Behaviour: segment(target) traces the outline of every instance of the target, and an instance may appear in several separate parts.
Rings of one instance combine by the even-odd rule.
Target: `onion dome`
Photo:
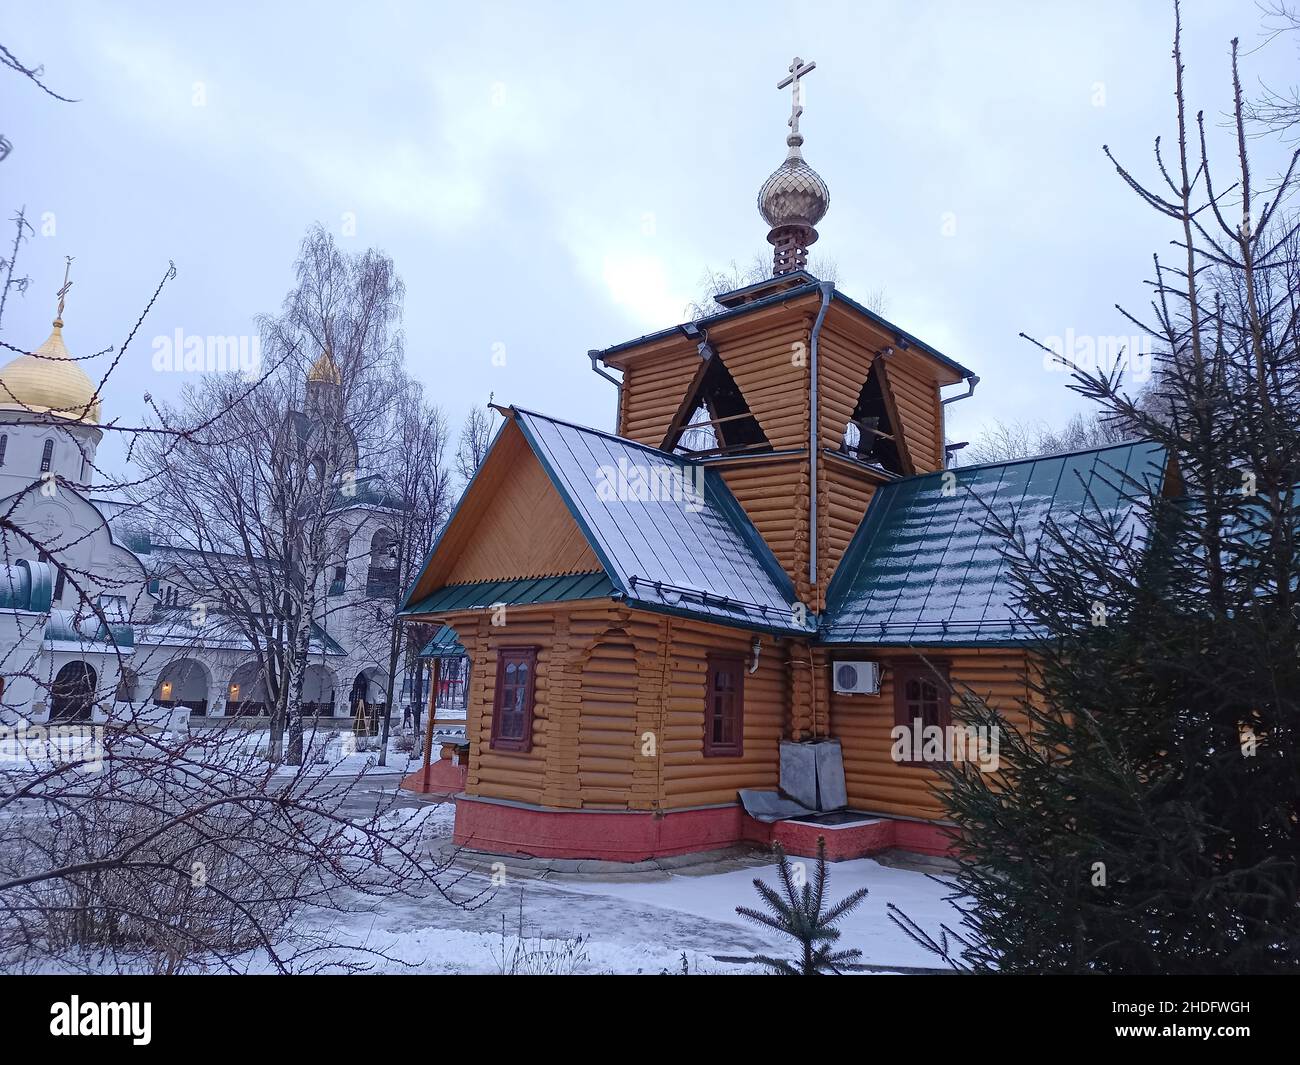
[[[310,383],[341,385],[341,374],[330,350],[326,348],[311,365],[306,378]]]
[[[49,414],[75,421],[99,422],[101,413],[95,385],[68,352],[63,339],[61,318],[55,318],[50,336],[35,352],[18,356],[0,368],[0,410]]]
[[[795,225],[815,227],[828,211],[830,199],[828,186],[818,173],[803,159],[798,145],[792,144],[787,158],[764,183],[758,195],[758,207],[763,217],[772,228]]]

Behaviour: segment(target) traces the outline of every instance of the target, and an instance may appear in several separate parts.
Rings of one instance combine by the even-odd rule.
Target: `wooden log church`
[[[1031,664],[1003,576],[1004,561],[985,527],[989,507],[1033,537],[1047,514],[1066,521],[1089,492],[1117,507],[1113,470],[1160,478],[1163,458],[1149,445],[1137,444],[995,465],[947,469],[945,405],[973,394],[978,378],[965,367],[807,272],[807,252],[830,203],[827,186],[801,155],[799,80],[814,66],[796,59],[780,86],[794,89],[787,157],[758,194],[775,257],[771,279],[717,297],[717,313],[591,354],[593,366],[619,383],[617,431],[602,432],[518,407],[500,407],[505,423],[404,602],[403,617],[441,624],[440,643],[462,646],[469,660],[463,753],[417,770],[404,786],[455,795],[457,843],[490,852],[632,861],[775,838],[803,854],[823,835],[832,857],[858,856],[893,847],[941,854],[949,843],[933,765],[898,729],[946,729],[957,689],[968,688],[1011,715],[1020,715]]]

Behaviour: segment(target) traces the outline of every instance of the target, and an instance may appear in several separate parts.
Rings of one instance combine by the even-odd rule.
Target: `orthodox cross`
[[[69,276],[71,263],[73,262],[73,257],[69,256],[66,259],[64,284],[57,292],[59,299],[56,316],[59,325],[62,326],[62,318],[65,305],[66,295],[72,286]]]
[[[803,111],[802,103],[803,93],[802,86],[799,79],[816,68],[816,61],[803,62],[797,55],[788,68],[789,75],[778,83],[778,89],[792,87],[792,113],[788,123],[792,131],[787,142],[794,146],[803,142],[799,131],[799,119]]]

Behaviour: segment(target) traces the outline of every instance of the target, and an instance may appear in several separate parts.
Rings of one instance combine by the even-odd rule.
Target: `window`
[[[55,603],[60,603],[63,597],[65,586],[65,572],[61,567],[57,573],[55,585],[52,598]]]
[[[740,756],[743,752],[743,699],[744,663],[741,657],[709,655],[706,665],[707,672],[704,746],[704,756]]]
[[[917,730],[916,721],[921,721],[920,729],[935,726],[946,729],[951,723],[951,690],[948,679],[948,663],[932,660],[927,662],[909,662],[896,666],[894,678],[895,725]],[[923,747],[923,733],[912,737],[912,751],[919,752]],[[926,764],[918,759],[910,759],[905,764]]]
[[[905,445],[899,436],[892,396],[886,394],[886,385],[881,376],[885,369],[880,359],[872,364],[856,405],[846,426],[841,445],[841,451],[858,460],[897,474],[911,473],[910,463],[905,460]]]
[[[668,432],[664,447],[687,455],[717,455],[770,451],[771,445],[731,374],[718,356],[714,355],[702,363],[693,382],[689,401],[681,407]]]
[[[50,471],[52,462],[52,456],[54,444],[53,440],[46,440],[44,444],[40,472],[46,472]]]
[[[7,435],[0,435],[0,466],[3,466],[7,447]]]
[[[490,748],[496,750],[527,752],[531,750],[532,740],[534,690],[537,655],[537,648],[501,648],[498,653]]]

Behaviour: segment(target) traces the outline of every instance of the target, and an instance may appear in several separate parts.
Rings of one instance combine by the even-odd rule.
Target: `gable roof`
[[[629,602],[653,610],[782,632],[809,633],[810,629],[793,622],[794,586],[715,469],[654,448],[516,408],[517,420],[606,569]]]
[[[506,412],[519,429],[598,558],[610,588],[601,594],[614,595],[645,609],[776,633],[812,635],[811,625],[798,625],[793,618],[794,589],[790,581],[717,472],[690,460],[613,435],[544,416],[520,407]],[[403,601],[403,615],[426,614],[439,591],[411,602],[419,577]],[[434,563],[446,529],[422,570]],[[474,478],[477,482],[490,462],[490,455]]]
[[[1002,540],[986,526],[993,515],[1023,533],[1028,550],[1033,551],[1048,515],[1063,529],[1077,521],[1090,496],[1101,510],[1122,511],[1133,482],[1161,485],[1167,460],[1162,447],[1145,441],[997,464],[956,468],[901,480],[878,488],[830,583],[820,635],[823,642],[919,645],[969,645],[1010,643],[1033,635],[1027,623],[1016,618]]]

